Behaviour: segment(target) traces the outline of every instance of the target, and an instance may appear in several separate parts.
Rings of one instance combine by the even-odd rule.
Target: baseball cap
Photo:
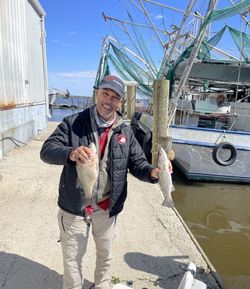
[[[117,76],[111,75],[107,75],[109,76],[105,76],[101,82],[98,88],[100,88],[104,89],[104,88],[113,90],[114,91],[122,98],[124,97],[125,93],[125,85],[123,81],[119,78]]]

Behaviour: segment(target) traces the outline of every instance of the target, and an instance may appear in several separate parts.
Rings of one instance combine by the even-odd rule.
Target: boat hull
[[[213,148],[200,145],[196,145],[181,143],[175,143],[173,140],[173,147],[176,156],[174,160],[174,164],[180,169],[187,179],[192,180],[212,181],[235,182],[241,182],[250,183],[250,151],[237,149],[237,157],[234,163],[228,166],[223,166],[216,163],[213,158],[212,155]]]
[[[174,125],[169,127],[169,134],[172,138],[172,144],[175,154],[174,163],[189,180],[216,181],[225,182],[250,183],[250,133],[237,130],[238,131],[229,131],[218,129],[203,128],[191,126],[186,126]],[[141,145],[149,161],[151,161],[152,133],[152,116],[145,115],[137,115],[131,120],[131,125],[137,139]],[[229,144],[236,152],[233,161],[223,165],[218,162],[213,151],[224,143]]]
[[[215,130],[195,128],[187,128],[175,126],[170,129],[170,134],[173,139],[173,148],[175,152],[175,158],[174,163],[189,180],[202,180],[213,181],[236,182],[243,182],[250,183],[250,134],[241,132],[225,132],[221,130]],[[215,146],[225,141],[231,144],[237,152],[235,159],[230,165],[222,165],[216,162],[213,153]]]

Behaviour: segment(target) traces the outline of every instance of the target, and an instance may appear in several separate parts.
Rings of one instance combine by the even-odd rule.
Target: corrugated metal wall
[[[45,101],[44,91],[45,87],[43,63],[43,52],[42,45],[43,41],[41,16],[29,0],[1,0],[0,3],[0,108],[22,105]]]
[[[44,28],[44,12],[38,0],[0,0],[0,158],[14,146],[9,140],[17,139],[22,142],[26,142],[31,138],[37,135],[47,124],[47,112],[48,108],[47,103],[48,96],[47,77],[47,69],[45,43],[44,37],[45,33]]]
[[[0,72],[0,94],[1,92],[0,105],[1,108],[13,106],[17,104],[23,104],[28,102],[27,97],[27,92],[25,84],[27,77],[26,73],[27,69],[26,27],[25,18],[25,1],[14,0],[10,1],[6,0],[1,0],[0,3]]]
[[[26,31],[28,58],[28,76],[27,78],[28,82],[27,86],[28,98],[30,102],[40,102],[44,101],[44,80],[43,53],[43,49],[42,45],[44,36],[42,32],[42,23],[40,17],[37,12],[29,2],[26,2]]]

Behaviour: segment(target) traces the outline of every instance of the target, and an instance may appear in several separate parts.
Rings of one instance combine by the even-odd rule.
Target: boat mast
[[[160,68],[159,77],[160,79],[167,75],[168,70],[168,66],[166,64],[170,62],[172,57],[175,50],[176,45],[178,40],[179,40],[180,34],[185,23],[188,17],[189,17],[194,5],[196,2],[196,0],[190,0],[187,8],[182,19],[182,21],[179,28],[177,29],[177,33],[175,37],[174,42],[171,46],[171,49],[168,56],[167,53],[167,49],[165,49],[164,54],[164,55]]]
[[[179,36],[184,25],[187,19],[190,15],[195,3],[196,3],[196,0],[190,0],[189,4],[188,5],[187,9],[183,16],[182,21],[178,30],[177,33],[175,40],[172,46],[168,57],[169,59],[170,62],[171,60],[171,58],[175,49],[175,47],[177,43]]]
[[[149,29],[153,30],[153,28],[150,26],[144,24],[138,23],[134,23],[127,21],[119,19],[109,16],[108,16],[103,13],[102,14],[103,16],[105,21],[109,20],[117,22],[124,24],[133,25],[131,26],[136,26]],[[165,30],[157,28],[154,29],[156,30],[168,35],[169,34],[171,34]]]
[[[168,5],[164,4],[149,0],[144,0],[144,2],[146,2],[156,5],[172,10],[179,12],[183,14],[186,14],[186,11],[181,9],[176,8]],[[205,18],[201,15],[196,13],[190,13],[191,16],[193,16],[197,18],[203,19]]]
[[[154,24],[151,19],[146,9],[145,8],[145,7],[141,0],[139,0],[141,6],[144,12],[144,13],[148,19],[158,39],[161,44],[161,45],[164,49],[164,44],[157,31],[154,25]]]
[[[208,47],[212,48],[212,49],[221,54],[229,58],[230,59],[234,60],[239,61],[239,59],[237,57],[233,56],[226,52],[218,48],[208,44],[207,42]],[[195,37],[191,35],[189,36],[194,39],[195,39]]]
[[[247,26],[249,26],[250,24],[250,22],[244,14],[242,13],[241,15],[244,20],[245,21]],[[235,2],[231,0],[229,0],[231,4],[235,5]]]
[[[175,114],[176,109],[177,105],[177,102],[181,95],[185,86],[186,86],[188,78],[194,62],[196,56],[202,42],[206,33],[206,30],[207,26],[204,26],[198,37],[196,39],[193,48],[185,66],[181,77],[177,88],[173,95],[173,97],[170,105],[169,122],[169,126]],[[217,0],[210,0],[206,15],[207,15],[211,12],[212,12],[217,2]]]
[[[129,38],[131,42],[134,46],[136,50],[140,56],[137,55],[130,50],[125,46],[120,43],[116,40],[110,36],[109,37],[111,40],[119,44],[125,50],[131,54],[143,63],[149,70],[149,71],[153,78],[156,78],[156,72],[152,65],[147,62],[142,56],[140,50],[135,43],[135,42],[132,37],[128,30],[124,24],[132,25],[133,26],[137,26],[150,29],[152,30],[153,28],[149,26],[141,24],[130,22],[122,20],[108,16],[103,13],[103,18],[104,16],[105,21],[109,20],[121,23],[123,25],[123,29],[121,28],[123,31]],[[157,30],[165,34],[165,35],[169,35],[172,33],[170,33],[165,30],[159,29],[157,27]]]
[[[116,43],[121,46],[124,50],[136,58],[144,64],[144,65],[149,66],[148,68],[151,69],[148,63],[141,57],[139,56],[124,45],[122,44],[114,38],[113,37],[109,35],[110,36],[108,36],[111,41]]]

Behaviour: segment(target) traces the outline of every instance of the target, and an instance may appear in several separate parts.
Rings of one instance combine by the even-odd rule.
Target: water
[[[92,103],[92,98],[88,97],[74,98],[69,98],[57,97],[54,103],[54,107],[50,110],[51,116],[52,117],[48,120],[50,121],[54,121],[59,122],[65,117],[81,111],[93,104]]]
[[[229,184],[221,183],[186,182],[179,178],[175,183],[176,190],[173,194],[176,207],[197,240],[223,280],[227,289],[250,289],[250,211],[249,207],[250,201],[250,185]]]
[[[57,108],[53,109],[53,111],[50,111],[52,117],[48,119],[50,120],[49,121],[61,122],[64,116],[65,117],[71,115],[78,112],[82,111],[82,109],[60,109]]]
[[[177,209],[194,235],[215,268],[223,280],[227,289],[250,289],[250,185],[246,185],[219,183],[187,182],[176,173],[174,176],[174,184],[176,189],[173,193],[174,202]],[[52,118],[49,121],[60,121],[66,116],[81,110],[74,109],[54,109]]]

